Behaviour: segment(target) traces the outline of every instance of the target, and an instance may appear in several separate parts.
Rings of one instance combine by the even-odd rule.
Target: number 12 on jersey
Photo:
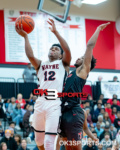
[[[54,81],[56,79],[55,76],[55,72],[53,71],[48,71],[50,72],[46,71],[45,70],[44,77],[44,81]]]

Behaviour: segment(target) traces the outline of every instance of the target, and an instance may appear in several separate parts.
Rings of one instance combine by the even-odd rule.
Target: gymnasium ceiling
[[[116,19],[120,14],[120,0],[107,0],[106,2],[96,5],[90,5],[84,4],[80,7],[82,8],[75,7],[77,6],[72,5],[70,10],[70,14],[73,14],[83,16],[87,18],[101,20],[106,20],[115,21]],[[6,9],[4,8],[11,9],[25,10],[30,11],[37,11],[37,7],[39,0],[0,0],[0,9]],[[48,4],[49,6],[49,3]]]

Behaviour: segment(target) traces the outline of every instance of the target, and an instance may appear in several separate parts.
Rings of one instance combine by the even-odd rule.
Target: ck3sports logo
[[[44,89],[46,90],[40,89],[34,89],[33,91],[33,95],[39,96],[43,96],[44,95],[46,100],[56,100],[58,96],[57,92],[58,93],[59,92],[55,89]]]
[[[60,93],[55,89],[43,89],[45,90],[41,89],[34,89],[33,91],[33,95],[40,96],[44,96],[46,100],[56,100],[57,98],[66,97],[78,97],[87,98],[88,94],[86,93],[65,93],[67,92]]]

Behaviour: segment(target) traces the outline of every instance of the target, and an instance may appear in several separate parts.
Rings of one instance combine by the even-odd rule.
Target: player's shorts
[[[45,134],[51,134],[56,135],[57,133],[58,126],[59,122],[59,119],[61,115],[61,102],[60,100],[56,101],[58,100],[37,100],[35,104],[34,109],[33,119],[32,126],[34,130],[34,131],[39,132],[45,132]]]
[[[84,120],[85,120],[84,112],[80,106],[78,105],[62,113],[62,115],[59,123],[58,132],[59,133],[61,137],[67,138],[68,141],[73,141],[71,140],[80,141],[82,139],[83,129]]]

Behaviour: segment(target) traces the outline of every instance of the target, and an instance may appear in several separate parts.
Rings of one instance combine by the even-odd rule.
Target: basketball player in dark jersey
[[[92,138],[92,139],[96,141],[97,140],[92,134],[90,131],[91,130],[86,130],[87,120],[87,116],[85,119],[85,115],[86,115],[80,106],[80,98],[78,97],[69,97],[65,96],[62,100],[62,113],[60,127],[60,135],[64,138],[62,139],[67,141],[67,142],[66,146],[65,144],[66,150],[81,150],[81,143],[77,144],[79,143],[76,142],[81,141],[83,129],[87,131],[86,134]],[[72,93],[81,93],[84,86],[89,73],[95,66],[96,62],[96,60],[93,56],[93,48],[94,48],[100,32],[101,31],[107,27],[110,23],[106,23],[99,26],[97,28],[95,32],[88,42],[87,44],[87,48],[84,56],[78,59],[77,60],[75,64],[76,69],[68,75],[63,92]]]

